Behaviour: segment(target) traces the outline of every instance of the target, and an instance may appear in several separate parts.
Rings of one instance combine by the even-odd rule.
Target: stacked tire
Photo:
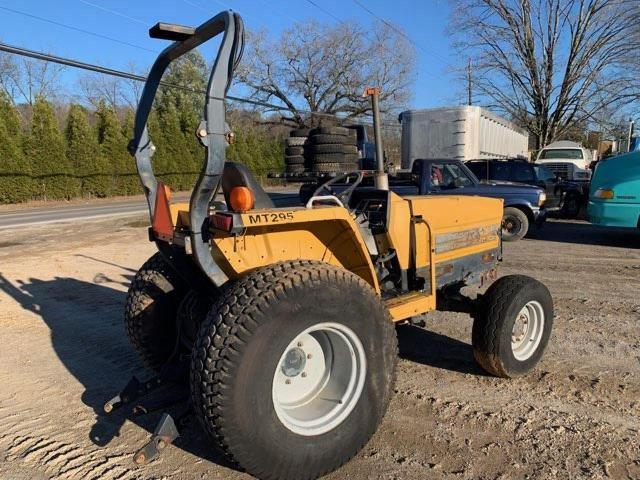
[[[319,127],[312,129],[306,142],[304,152],[309,170],[320,173],[343,172],[349,172],[359,169],[358,161],[359,157],[357,147],[357,140],[355,135],[355,131],[342,127]]]
[[[303,173],[305,170],[305,144],[310,131],[309,129],[300,128],[291,131],[289,136],[285,141],[285,167],[286,173]]]

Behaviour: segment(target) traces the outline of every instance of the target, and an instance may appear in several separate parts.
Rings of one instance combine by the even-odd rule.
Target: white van
[[[548,168],[557,176],[565,180],[582,183],[590,181],[592,171],[588,168],[592,160],[592,155],[590,151],[584,148],[578,143],[569,141],[559,141],[550,144],[543,148],[539,153],[537,157],[536,163],[544,164]]]

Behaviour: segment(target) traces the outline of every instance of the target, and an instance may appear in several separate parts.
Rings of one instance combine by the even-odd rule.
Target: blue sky
[[[147,29],[158,21],[192,25],[197,25],[221,10],[230,8],[240,13],[249,29],[267,29],[274,37],[294,22],[313,18],[323,23],[336,24],[336,19],[357,20],[368,28],[373,28],[373,17],[351,0],[312,0],[331,14],[326,13],[306,0],[62,0],[57,1],[33,0],[0,0],[0,40],[6,43],[119,69],[129,70],[132,61],[140,71],[146,71],[165,42],[148,38]],[[359,0],[377,15],[402,27],[415,44],[418,62],[412,107],[421,108],[446,105],[460,100],[461,87],[449,72],[458,60],[451,49],[450,40],[445,33],[449,12],[448,0],[397,0],[390,2],[383,0]],[[92,36],[2,9],[2,7],[19,11],[113,38],[130,45]],[[74,85],[76,70],[65,72],[65,82]],[[205,56],[213,55],[213,49],[204,49]]]

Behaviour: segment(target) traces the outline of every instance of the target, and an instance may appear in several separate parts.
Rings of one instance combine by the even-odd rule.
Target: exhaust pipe
[[[374,184],[377,189],[389,191],[389,185],[388,176],[384,169],[384,158],[380,125],[379,100],[380,89],[376,87],[370,87],[365,90],[364,96],[370,96],[372,103],[374,138],[376,149],[376,170],[374,178]]]

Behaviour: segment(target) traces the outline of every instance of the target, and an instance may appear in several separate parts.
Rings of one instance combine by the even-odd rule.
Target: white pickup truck
[[[592,158],[591,152],[575,142],[569,141],[559,141],[550,144],[543,148],[537,156],[536,163],[543,164],[553,172],[557,176],[565,180],[583,184],[589,182],[591,178],[591,171],[589,168]]]

